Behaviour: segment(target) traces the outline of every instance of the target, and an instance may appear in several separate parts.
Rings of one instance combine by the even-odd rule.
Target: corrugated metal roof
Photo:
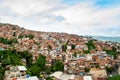
[[[87,80],[92,80],[92,77],[90,76],[84,76],[84,78],[82,79]]]
[[[27,69],[26,70],[25,66],[18,66],[18,70],[21,71],[26,71]]]

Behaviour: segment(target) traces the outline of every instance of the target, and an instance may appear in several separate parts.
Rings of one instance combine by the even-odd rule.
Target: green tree
[[[35,75],[39,76],[40,72],[40,67],[36,65],[32,65],[30,69],[29,69],[31,73],[32,76],[37,76]]]
[[[16,32],[13,32],[13,36],[16,36]]]
[[[50,72],[50,68],[48,69],[46,69],[46,73],[49,75],[51,71]]]
[[[108,80],[120,80],[120,75],[115,75],[117,76],[109,77]]]
[[[107,72],[110,73],[113,71],[113,67],[109,67],[107,66],[105,67]]]
[[[19,38],[23,38],[24,37],[21,33],[18,37]]]
[[[4,76],[4,74],[5,70],[3,66],[0,66],[0,80],[3,80]]]
[[[10,56],[11,60],[11,63],[14,65],[20,65],[21,63],[20,62],[20,58],[18,54],[14,54]]]
[[[113,50],[105,50],[107,54],[108,54],[114,57],[114,59],[117,58],[117,52]]]
[[[90,68],[85,68],[85,72],[89,72],[90,70]]]
[[[47,77],[46,80],[53,80],[53,78],[51,77]]]
[[[28,68],[30,65],[31,67],[32,61],[32,54],[27,51],[22,51],[24,52],[20,52],[18,53],[22,56],[20,57],[26,59]]]
[[[71,46],[72,50],[74,50],[76,46],[77,45],[73,44]]]
[[[74,52],[73,56],[74,55],[76,58],[78,53],[76,52],[75,52]]]
[[[31,74],[29,75],[34,75],[35,77],[35,75],[39,76],[40,71],[46,70],[45,69],[45,60],[46,60],[44,56],[40,55],[35,63],[32,63],[32,56],[28,51],[18,52],[15,50],[2,50],[4,51],[0,51],[0,61],[2,64],[1,63],[2,67],[6,67],[8,65],[21,65],[20,60],[20,59],[24,59],[22,58],[26,59],[27,62],[27,66],[26,66],[28,70],[27,73]],[[2,73],[3,75],[4,73],[5,72],[1,70],[3,70],[0,66],[0,80],[4,80],[2,79],[3,77]]]
[[[38,75],[37,76],[39,77],[41,71],[45,71],[45,67],[46,57],[42,55],[40,55],[34,64],[32,64],[28,72],[30,72],[32,76]]]
[[[115,47],[112,47],[112,51],[115,52],[117,51]]]
[[[57,71],[63,71],[64,70],[64,66],[62,62],[63,61],[57,60],[55,66],[57,67]]]
[[[50,67],[50,71],[53,72],[57,71],[56,67],[57,66],[53,65]]]
[[[67,46],[65,43],[63,46],[62,44],[62,51],[66,52]]]
[[[11,61],[9,60],[4,59],[3,61],[2,59],[2,66],[4,67],[11,64]]]
[[[42,55],[40,55],[35,63],[35,65],[39,66],[42,72],[43,71],[45,70],[45,67],[46,57]]]
[[[51,70],[52,72],[57,71],[63,71],[64,70],[64,66],[62,62],[63,61],[57,60],[56,59],[55,65],[54,63],[51,67]]]
[[[89,50],[94,49],[96,48],[93,42],[93,40],[89,40],[87,44]]]
[[[95,67],[98,68],[99,68],[99,64],[96,64]]]
[[[18,42],[16,38],[14,39],[1,38],[0,37],[0,42],[4,44],[8,44],[17,43]]]
[[[29,34],[25,36],[29,38],[29,39],[33,39],[34,37],[34,35],[33,34]]]
[[[90,50],[84,50],[84,53],[89,54],[90,52]]]

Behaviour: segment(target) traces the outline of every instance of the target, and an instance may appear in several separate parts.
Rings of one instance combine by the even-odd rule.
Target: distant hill
[[[93,37],[95,39],[103,41],[109,41],[116,42],[120,42],[120,37],[110,37],[98,36],[90,36]]]
[[[16,36],[19,36],[22,34],[22,35],[25,34],[23,35],[27,34],[29,34],[25,32],[27,31],[31,33],[35,36],[36,36],[35,33],[38,33],[39,36],[42,32],[42,34],[47,34],[45,33],[49,34],[52,33],[53,34],[57,34],[55,33],[59,34],[57,33],[62,34],[66,34],[70,36],[71,34],[71,36],[76,34],[61,33],[57,32],[45,32],[39,31],[29,30],[22,27],[16,26],[18,25],[14,25],[7,23],[0,23],[0,36],[2,36],[2,34],[4,38],[5,36],[7,39],[8,35],[10,38],[14,38],[15,36],[13,36],[13,34],[14,32]],[[110,37],[98,36],[84,35],[82,36],[91,37],[98,40],[105,41],[119,42],[120,42],[120,36],[118,37]],[[5,35],[3,35],[4,33]],[[11,34],[10,35],[10,33],[11,33]]]

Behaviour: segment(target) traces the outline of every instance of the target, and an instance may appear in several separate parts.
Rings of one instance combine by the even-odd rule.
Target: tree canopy
[[[63,71],[64,70],[64,66],[62,62],[63,61],[57,60],[54,62],[56,63],[51,66],[51,70],[52,72],[59,71]]]
[[[62,51],[65,52],[66,52],[67,46],[65,43],[63,46],[62,44]]]
[[[96,48],[93,42],[93,40],[89,40],[87,44],[89,50],[94,49]]]
[[[117,76],[109,77],[108,80],[120,80],[120,76],[119,75],[115,75]]]
[[[14,39],[0,38],[0,42],[4,44],[8,44],[17,43],[18,42],[17,39],[14,38]]]

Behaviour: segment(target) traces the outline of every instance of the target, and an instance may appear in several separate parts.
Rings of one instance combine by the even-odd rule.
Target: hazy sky
[[[120,0],[0,0],[0,22],[15,24],[25,28],[40,31],[59,32],[64,32],[76,34],[81,35],[90,35],[109,36],[120,36]]]

